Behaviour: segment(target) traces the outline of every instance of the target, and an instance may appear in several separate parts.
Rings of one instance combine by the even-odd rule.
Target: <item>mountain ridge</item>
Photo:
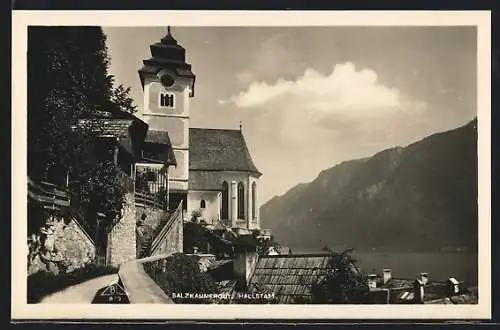
[[[277,240],[295,249],[308,248],[320,249],[324,246],[348,245],[361,249],[380,249],[414,251],[431,250],[435,251],[447,246],[455,246],[469,250],[477,250],[477,118],[458,128],[432,134],[405,147],[388,148],[368,157],[346,161],[324,170],[313,181],[295,186],[282,195],[274,197],[261,207],[261,222],[264,227],[272,229]]]

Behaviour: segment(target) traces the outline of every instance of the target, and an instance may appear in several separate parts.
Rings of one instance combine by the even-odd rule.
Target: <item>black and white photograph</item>
[[[255,13],[224,20],[207,15],[171,15],[159,13],[118,15],[60,14],[61,23],[48,17],[21,16],[18,58],[24,62],[13,74],[13,90],[23,103],[13,103],[13,143],[20,145],[13,167],[13,191],[20,208],[15,210],[13,277],[21,289],[17,298],[22,316],[59,313],[60,317],[106,317],[105,311],[124,311],[125,317],[208,318],[222,319],[234,315],[263,318],[294,317],[289,305],[302,305],[305,318],[386,317],[441,318],[484,317],[490,314],[490,192],[490,171],[479,172],[489,160],[490,90],[489,69],[489,12],[403,16],[366,14],[366,24],[354,13],[313,16],[301,23],[297,16],[264,16],[261,22]],[[129,304],[152,305],[136,309]]]

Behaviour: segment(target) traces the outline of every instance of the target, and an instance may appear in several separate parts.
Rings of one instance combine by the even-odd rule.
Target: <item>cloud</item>
[[[243,83],[244,84],[250,83],[253,80],[254,76],[252,72],[248,70],[244,70],[239,72],[238,72],[236,76],[239,82]]]
[[[225,100],[219,104],[236,106],[262,118],[263,125],[268,125],[270,129],[278,131],[280,137],[297,143],[301,139],[306,139],[311,142],[321,139],[330,139],[355,133],[364,134],[369,138],[369,133],[380,132],[383,124],[394,130],[395,126],[402,121],[411,120],[421,118],[428,105],[425,102],[411,99],[396,88],[389,87],[379,82],[375,71],[368,69],[357,70],[352,62],[335,65],[330,74],[326,75],[308,68],[298,79],[293,80],[279,79],[274,83],[261,82],[255,81],[249,84],[247,89]],[[273,126],[263,122],[269,120],[271,112],[273,120]],[[392,133],[384,137],[377,138],[397,138]],[[308,132],[306,137],[298,132]]]
[[[405,110],[418,109],[426,106],[421,102],[409,102],[397,89],[388,87],[378,82],[376,73],[368,69],[357,70],[351,62],[335,65],[330,75],[324,75],[308,68],[296,81],[280,79],[275,84],[269,84],[265,82],[254,82],[249,85],[248,89],[221,103],[231,102],[238,107],[245,108],[262,106],[269,102],[281,99],[287,103],[291,103],[310,113],[326,113],[353,116],[381,115],[400,110],[404,106]]]
[[[402,91],[384,84],[380,82],[375,71],[368,69],[357,69],[353,63],[348,62],[334,66],[328,75],[308,68],[295,80],[279,78],[272,83],[261,81],[253,81],[242,91],[220,102],[222,108],[236,117],[243,118],[249,133],[246,136],[250,145],[255,146],[255,160],[271,182],[293,182],[313,179],[323,169],[328,168],[344,160],[366,157],[387,148],[410,143],[421,136],[422,127],[429,127],[428,118],[429,110],[426,102],[412,99]]]

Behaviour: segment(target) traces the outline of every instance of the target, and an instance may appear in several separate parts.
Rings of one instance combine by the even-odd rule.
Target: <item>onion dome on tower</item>
[[[144,86],[145,78],[149,75],[157,75],[161,82],[163,84],[168,87],[172,85],[178,77],[191,80],[190,85],[190,97],[194,97],[194,88],[195,76],[191,70],[191,64],[186,63],[185,56],[186,51],[175,39],[171,33],[170,25],[167,29],[167,34],[158,42],[150,45],[150,49],[152,57],[146,60],[143,60],[143,67],[139,70],[139,74],[143,88]]]

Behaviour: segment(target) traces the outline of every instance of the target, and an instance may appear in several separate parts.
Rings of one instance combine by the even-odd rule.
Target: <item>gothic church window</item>
[[[201,200],[200,204],[200,208],[203,209],[207,208],[206,207],[206,203],[205,200]]]
[[[256,216],[256,182],[253,182],[252,185],[252,192],[251,190],[252,196],[252,217],[254,221],[257,217]]]
[[[239,182],[238,187],[238,208],[237,213],[238,219],[245,219],[244,200],[244,186],[242,182]]]
[[[174,106],[174,95],[173,93],[161,92],[159,95],[159,103],[160,107],[165,108],[173,108]]]
[[[222,184],[222,192],[221,211],[221,217],[223,220],[227,220],[229,215],[228,204],[229,206],[229,191],[228,184],[225,180]]]

